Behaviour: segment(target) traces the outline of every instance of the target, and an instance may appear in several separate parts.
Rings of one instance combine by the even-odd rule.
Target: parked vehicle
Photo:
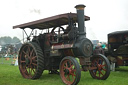
[[[118,31],[110,33],[108,35],[108,49],[105,53],[105,54],[108,58],[111,63],[113,64],[114,62],[115,66],[115,67],[124,66],[128,66],[128,51],[127,53],[128,49],[128,31]]]
[[[110,73],[110,64],[107,58],[103,55],[93,55],[93,46],[91,42],[87,37],[86,39],[86,34],[85,30],[84,21],[86,21],[90,20],[90,17],[84,15],[84,5],[78,5],[74,7],[77,9],[77,13],[68,13],[62,14],[47,18],[19,25],[13,27],[15,30],[15,28],[19,28],[25,31],[26,35],[27,34],[25,30],[26,28],[30,28],[32,30],[31,34],[27,37],[28,42],[23,44],[21,48],[20,48],[18,60],[19,68],[21,74],[24,78],[31,79],[39,79],[42,74],[44,70],[49,70],[51,74],[52,73],[59,73],[57,72],[59,69],[60,76],[62,80],[65,84],[72,85],[76,85],[79,81],[81,77],[81,71],[85,71],[89,70],[92,77],[96,79],[103,80],[107,79]],[[30,39],[30,36],[34,33],[32,33],[34,29],[47,30],[47,33],[40,34],[36,36],[34,34],[32,39]],[[78,22],[78,26],[77,28],[77,24]],[[77,60],[79,60],[79,64],[78,62]]]

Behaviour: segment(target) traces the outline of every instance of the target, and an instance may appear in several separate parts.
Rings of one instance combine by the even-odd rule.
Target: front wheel
[[[104,55],[100,54],[98,55],[94,55],[91,59],[91,67],[96,67],[96,69],[90,70],[89,69],[90,74],[94,79],[105,80],[107,79],[110,73],[110,65],[109,61]]]
[[[77,85],[77,84],[79,81],[81,77],[81,72],[79,64],[75,58],[73,57],[68,56],[68,57],[63,58],[60,64],[60,75],[63,82],[67,85]]]

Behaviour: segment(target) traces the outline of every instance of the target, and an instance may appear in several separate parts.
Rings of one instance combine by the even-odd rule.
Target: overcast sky
[[[71,12],[76,13],[76,9],[73,7],[78,4],[82,4],[86,5],[85,11],[85,15],[90,16],[90,21],[85,22],[87,37],[92,40],[108,41],[107,40],[107,34],[111,32],[122,30],[128,30],[128,0],[0,0],[0,37],[5,36],[9,36],[13,37],[16,36],[21,39],[22,39],[22,30],[16,29],[12,29],[12,25],[13,26],[36,20],[41,19],[55,15],[61,14],[63,13],[67,13]]]

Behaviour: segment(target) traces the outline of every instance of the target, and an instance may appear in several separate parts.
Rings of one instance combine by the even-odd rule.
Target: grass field
[[[13,58],[0,58],[0,64],[12,64],[13,60],[14,62]]]
[[[45,70],[44,72],[41,77],[41,78],[36,80],[32,80],[24,79],[21,75],[19,71],[18,66],[14,66],[6,64],[0,64],[0,85],[64,85],[62,81],[61,80],[59,75],[52,74],[48,74],[47,70],[46,72]],[[81,77],[81,79],[78,85],[128,85],[128,67],[124,66],[126,67],[121,66],[123,67],[120,67],[120,69],[115,69],[118,71],[112,72],[111,73],[108,79],[106,80],[96,80],[91,77],[89,73],[90,72],[82,72]]]

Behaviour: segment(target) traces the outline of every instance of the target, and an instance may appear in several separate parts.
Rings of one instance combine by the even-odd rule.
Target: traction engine
[[[35,29],[44,30],[42,31],[47,30],[47,32],[45,33],[41,33],[37,36],[32,36],[34,37],[30,40],[30,36],[26,36],[29,42],[24,43],[20,49],[19,52],[18,59],[19,69],[23,77],[29,79],[39,79],[42,74],[44,70],[48,70],[50,74],[57,74],[59,73],[62,80],[65,84],[72,85],[76,85],[80,81],[81,75],[81,71],[89,71],[92,77],[96,79],[100,79],[103,80],[107,79],[110,73],[109,61],[108,60],[105,56],[100,54],[98,55],[93,55],[93,45],[91,41],[87,38],[86,37],[85,25],[84,21],[86,21],[90,20],[90,17],[84,15],[84,10],[85,6],[83,5],[78,5],[74,7],[77,9],[77,13],[67,13],[58,15],[43,19],[15,26],[12,28],[18,28],[23,29],[26,34],[25,28],[29,28],[33,31]]]

